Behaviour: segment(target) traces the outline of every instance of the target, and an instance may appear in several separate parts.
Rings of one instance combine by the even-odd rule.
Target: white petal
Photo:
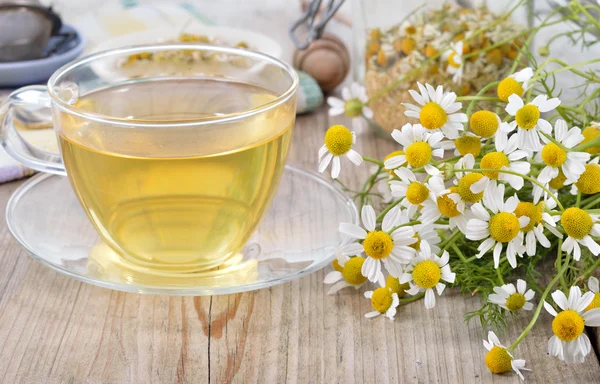
[[[502,250],[502,243],[498,242],[494,248],[493,254],[494,264],[494,268],[498,269],[500,259],[500,255]]]
[[[595,277],[593,276],[589,278],[588,283],[588,287],[591,291],[596,293],[600,292],[600,287],[599,280]]]
[[[438,294],[439,295],[441,295],[446,287],[446,285],[442,283],[437,283],[435,287]]]
[[[582,314],[585,321],[585,325],[587,326],[598,327],[600,326],[600,308],[593,308]]]
[[[332,164],[331,176],[333,179],[337,179],[339,175],[341,168],[340,160],[339,156],[335,156],[333,159]]]
[[[517,282],[517,292],[521,294],[524,294],[526,290],[526,282],[523,280],[522,279],[518,279]]]
[[[362,164],[363,160],[362,156],[357,152],[354,150],[350,149],[346,154],[347,158],[354,164],[358,166]]]
[[[557,312],[556,311],[549,303],[544,301],[544,307],[551,315],[555,317],[557,316]]]
[[[551,294],[552,297],[556,304],[563,310],[569,309],[568,308],[568,300],[564,293],[559,290],[557,290]]]
[[[365,205],[362,207],[361,214],[361,218],[364,226],[370,233],[370,231],[374,231],[376,226],[376,215],[374,209],[369,205]]]
[[[331,161],[333,157],[334,156],[330,153],[322,159],[319,164],[319,168],[318,169],[320,173],[323,173]]]
[[[401,213],[399,207],[395,207],[386,213],[386,214],[383,219],[382,224],[382,230],[386,232],[388,232],[396,226],[397,224],[400,213]]]
[[[362,239],[366,238],[367,234],[367,232],[362,228],[354,224],[348,223],[340,223],[339,227],[339,231],[342,233],[354,238],[358,239]]]
[[[364,316],[367,318],[371,318],[379,316],[381,313],[377,311],[371,311],[373,312],[366,313]]]
[[[508,113],[513,116],[515,116],[518,110],[522,108],[524,105],[523,100],[518,95],[514,94],[513,94],[508,97],[508,103],[505,109],[507,113]]]
[[[342,280],[343,281],[340,281],[331,286],[327,293],[328,295],[332,295],[336,293],[340,290],[349,286],[350,286],[347,282]]]
[[[428,288],[425,292],[424,303],[425,301],[425,306],[427,309],[431,309],[435,307],[435,294],[433,290],[434,289]]]
[[[342,275],[342,273],[338,271],[331,271],[325,276],[324,281],[325,284],[332,284],[337,282],[343,278]]]

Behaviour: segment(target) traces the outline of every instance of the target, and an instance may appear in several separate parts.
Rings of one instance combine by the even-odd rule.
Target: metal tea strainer
[[[50,37],[59,34],[62,24],[61,20],[57,14],[53,12],[51,8],[42,6],[37,0],[0,0],[0,62],[31,60],[40,58],[47,54],[45,51]]]

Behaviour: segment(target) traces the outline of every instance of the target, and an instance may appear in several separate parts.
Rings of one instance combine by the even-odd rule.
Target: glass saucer
[[[222,267],[201,276],[183,276],[153,275],[151,270],[142,273],[124,268],[118,262],[121,258],[101,240],[79,203],[66,177],[48,174],[39,174],[27,181],[13,194],[8,203],[6,213],[8,227],[12,234],[34,259],[59,272],[85,282],[112,289],[131,292],[173,295],[204,295],[227,294],[264,288],[300,277],[322,268],[333,259],[336,248],[348,243],[350,239],[338,233],[339,222],[357,223],[358,215],[355,205],[339,188],[314,173],[287,166],[272,204],[256,232],[240,253],[229,259]]]

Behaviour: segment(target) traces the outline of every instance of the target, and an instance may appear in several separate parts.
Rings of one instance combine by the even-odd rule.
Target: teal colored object
[[[324,96],[322,91],[315,79],[305,72],[297,70],[299,77],[299,85],[297,93],[297,114],[301,114],[310,112],[316,109],[323,104]]]

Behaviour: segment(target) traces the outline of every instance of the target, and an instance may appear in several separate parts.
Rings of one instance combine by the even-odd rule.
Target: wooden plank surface
[[[337,296],[327,296],[323,281],[324,271],[273,288],[236,295],[189,298],[127,294],[80,283],[48,269],[31,260],[12,238],[2,219],[0,232],[0,383],[11,383],[351,383],[517,383],[516,375],[492,376],[483,365],[482,329],[474,321],[467,327],[462,319],[464,313],[477,308],[477,298],[463,298],[456,289],[446,291],[434,310],[426,310],[421,301],[401,308],[394,323],[385,318],[365,319],[362,315],[371,309],[360,291],[341,291]],[[526,375],[529,383],[592,383],[600,381],[600,366],[594,353],[582,365],[567,365],[547,356],[546,345],[551,333],[551,317],[543,313],[537,327],[516,351],[517,357],[525,358],[534,371]],[[323,108],[317,113],[299,118],[294,134],[290,160],[310,168],[315,168],[316,151],[329,124],[345,122],[344,118],[330,121]],[[393,144],[367,134],[359,137],[359,152],[377,157],[393,149]],[[352,184],[358,183],[367,167],[356,168],[344,161],[342,170],[345,180]],[[531,315],[527,314],[510,322],[509,335],[501,335],[502,340],[514,340]],[[0,205],[3,211],[8,198],[21,182],[0,185]]]

